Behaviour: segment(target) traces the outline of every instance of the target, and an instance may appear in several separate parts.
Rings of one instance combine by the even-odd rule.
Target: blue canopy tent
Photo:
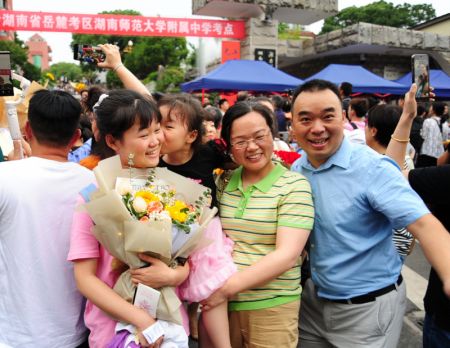
[[[304,81],[308,81],[314,79],[321,79],[330,81],[338,85],[343,82],[350,82],[353,86],[353,92],[368,93],[393,94],[405,94],[409,89],[409,85],[405,85],[385,79],[371,72],[360,66],[356,65],[331,64],[319,72],[309,77]]]
[[[190,92],[204,90],[216,90],[220,91],[231,90],[266,91],[281,92],[296,88],[299,85],[305,82],[281,71],[262,61],[242,60],[231,60],[226,62],[211,72],[192,81],[181,84],[181,87],[184,92]]]
[[[450,76],[443,71],[438,69],[430,69],[430,85],[434,88],[434,92],[437,97],[446,98],[450,97]],[[412,73],[410,72],[402,77],[396,80],[396,82],[405,85],[410,85],[412,82]]]

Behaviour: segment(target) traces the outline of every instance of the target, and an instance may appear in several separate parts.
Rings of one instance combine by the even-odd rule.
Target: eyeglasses
[[[254,142],[255,144],[259,146],[264,145],[267,137],[270,133],[269,131],[267,132],[262,134],[258,134],[252,138],[245,140],[240,140],[236,142],[231,144],[231,147],[236,148],[234,149],[241,150],[246,149],[249,145],[250,142]]]

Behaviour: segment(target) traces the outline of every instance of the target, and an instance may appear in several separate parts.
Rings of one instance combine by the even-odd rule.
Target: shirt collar
[[[348,139],[344,136],[340,146],[336,152],[324,163],[317,168],[314,168],[308,160],[308,156],[306,152],[304,154],[300,159],[300,165],[304,168],[313,171],[319,171],[327,169],[333,166],[337,166],[346,169],[349,167],[352,153],[352,145]]]
[[[279,164],[275,164],[275,166],[267,176],[258,182],[252,185],[252,186],[256,187],[259,191],[267,193],[273,185],[287,170],[286,168]],[[238,189],[243,192],[242,177],[242,166],[234,171],[227,186],[224,191],[229,192],[234,191]]]

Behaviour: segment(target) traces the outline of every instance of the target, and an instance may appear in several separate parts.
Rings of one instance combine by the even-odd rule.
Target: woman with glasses
[[[232,175],[220,198],[220,216],[224,231],[234,242],[233,259],[238,268],[238,272],[231,276],[224,285],[203,302],[203,310],[208,310],[228,300],[229,301],[231,342],[233,347],[297,347],[298,335],[298,317],[301,291],[300,280],[300,256],[313,225],[314,213],[310,185],[304,177],[272,162],[273,142],[271,130],[273,120],[267,107],[254,103],[242,102],[231,107],[223,117],[222,137],[227,144],[227,148],[232,158],[239,166]]]

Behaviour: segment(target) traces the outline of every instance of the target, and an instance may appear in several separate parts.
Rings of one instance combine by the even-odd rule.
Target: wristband
[[[391,139],[396,141],[400,143],[408,143],[410,140],[410,138],[406,139],[399,139],[395,137],[394,136],[392,133],[391,138]]]
[[[118,64],[113,70],[113,72],[115,72],[121,67],[125,65],[122,63]]]

